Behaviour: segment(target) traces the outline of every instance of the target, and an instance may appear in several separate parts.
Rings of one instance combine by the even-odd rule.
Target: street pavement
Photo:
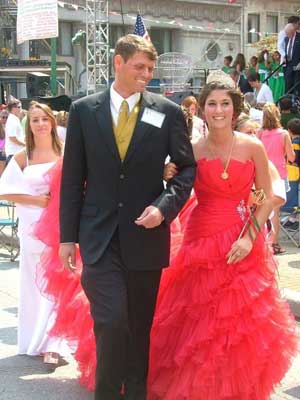
[[[76,378],[76,365],[72,357],[66,359],[64,365],[59,366],[54,372],[49,372],[40,357],[17,356],[17,312],[18,290],[18,261],[10,262],[8,254],[3,252],[0,256],[0,400],[93,400],[93,395],[81,387]],[[281,289],[283,289],[292,307],[293,312],[300,316],[298,297],[300,293],[300,262],[299,249],[288,243],[282,243],[287,246],[288,253],[277,257],[279,262],[278,273],[278,282]],[[299,354],[281,384],[270,400],[291,400],[300,399],[300,354]]]

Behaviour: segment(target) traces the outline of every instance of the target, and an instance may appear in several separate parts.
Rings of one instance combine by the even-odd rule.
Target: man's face
[[[230,66],[230,61],[228,59],[224,58],[224,65],[228,67]]]
[[[295,33],[295,29],[290,28],[285,31],[286,35],[288,38],[292,38],[293,37]]]
[[[121,56],[122,55],[116,55],[114,60],[115,72],[116,81],[117,89],[122,89],[123,95],[129,96],[134,93],[139,92],[143,92],[149,82],[153,77],[154,67],[155,62],[149,59],[146,53],[141,52],[137,52],[125,62]]]
[[[300,21],[293,23],[293,25],[296,31],[300,29]]]
[[[22,110],[22,106],[21,103],[20,103],[16,104],[16,105],[12,107],[11,112],[13,114],[18,117],[22,116],[21,115]]]

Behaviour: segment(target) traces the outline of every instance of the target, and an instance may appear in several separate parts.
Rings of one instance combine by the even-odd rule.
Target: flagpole
[[[126,34],[125,29],[125,25],[124,18],[123,9],[122,0],[120,0],[120,7],[121,11],[122,23],[123,35],[124,35]]]

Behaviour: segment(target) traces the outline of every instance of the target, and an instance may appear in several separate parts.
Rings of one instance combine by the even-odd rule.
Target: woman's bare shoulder
[[[206,141],[205,137],[199,137],[191,141],[192,146],[195,159],[198,160],[202,157],[203,157],[205,152],[204,152],[206,144],[205,145]]]
[[[26,150],[24,149],[22,149],[14,155],[14,159],[22,170],[26,167],[27,163],[27,159]]]

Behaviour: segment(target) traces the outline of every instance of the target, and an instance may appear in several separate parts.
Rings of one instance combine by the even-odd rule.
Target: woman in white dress
[[[0,199],[16,203],[17,212],[19,219],[18,233],[20,241],[20,269],[19,273],[20,279],[18,319],[18,354],[37,355],[44,354],[44,362],[48,364],[57,364],[59,356],[68,354],[69,350],[64,341],[47,335],[55,321],[55,304],[42,295],[36,283],[36,274],[41,254],[45,246],[42,242],[33,237],[32,232],[35,224],[39,219],[42,212],[47,205],[50,197],[49,190],[49,183],[47,179],[47,173],[62,156],[62,144],[57,134],[55,118],[50,108],[44,104],[33,102],[29,109],[26,130],[26,148],[17,153],[10,161],[0,180]]]

